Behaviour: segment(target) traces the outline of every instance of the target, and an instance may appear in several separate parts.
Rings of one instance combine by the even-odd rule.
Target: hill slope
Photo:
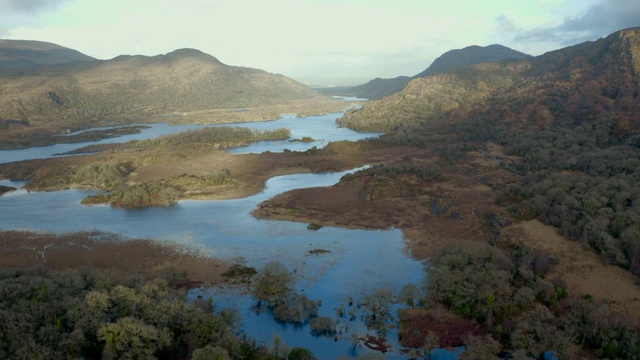
[[[634,55],[640,52],[640,28],[622,30],[596,42],[589,42],[522,60],[480,64],[457,69],[450,72],[414,79],[400,92],[381,100],[367,103],[362,110],[349,113],[340,120],[341,124],[359,130],[386,131],[408,123],[419,123],[431,127],[443,124],[477,118],[495,119],[522,128],[534,128],[552,124],[557,121],[572,121],[576,119],[601,115],[615,118],[618,128],[628,131],[635,130],[640,126],[637,114],[640,109],[640,58]]]
[[[22,76],[8,75],[0,76],[0,127],[16,132],[10,135],[12,139],[28,136],[35,131],[42,131],[54,134],[68,128],[73,129],[128,122],[132,119],[167,114],[181,114],[226,109],[231,112],[246,111],[250,108],[280,104],[290,101],[328,100],[306,86],[282,75],[268,73],[262,70],[225,65],[212,56],[193,49],[181,49],[167,54],[150,57],[144,56],[122,56],[106,61],[93,61],[69,63],[40,68]],[[212,115],[198,121],[215,122]]]
[[[390,79],[383,79],[379,78],[372,80],[365,84],[353,87],[347,87],[318,89],[317,91],[323,94],[332,95],[354,96],[376,100],[398,92],[404,88],[412,79],[450,71],[451,70],[469,65],[514,59],[522,59],[530,56],[501,45],[494,44],[486,47],[476,46],[470,46],[462,49],[450,50],[439,57],[426,69],[422,72],[412,77],[402,76]]]
[[[439,57],[426,69],[412,78],[424,77],[435,74],[447,72],[457,68],[480,63],[501,61],[506,60],[523,59],[531,56],[498,44],[495,44],[484,47],[478,46],[470,46],[460,49],[450,50]]]
[[[516,179],[481,177],[495,192],[494,201],[507,209],[514,218],[521,220],[537,219],[547,225],[555,226],[560,234],[594,250],[605,262],[623,267],[640,276],[640,152],[640,58],[640,27],[616,32],[605,38],[554,51],[531,59],[502,63],[488,63],[414,80],[401,92],[378,101],[369,102],[360,110],[349,113],[339,121],[344,125],[359,129],[391,130],[381,138],[387,144],[440,147],[438,151],[453,162],[463,162],[470,152],[488,155],[490,164],[507,172]]]
[[[75,50],[67,48],[51,43],[37,41],[0,39],[0,73],[8,71],[17,72],[49,65],[66,63],[80,61],[92,61],[96,59]]]

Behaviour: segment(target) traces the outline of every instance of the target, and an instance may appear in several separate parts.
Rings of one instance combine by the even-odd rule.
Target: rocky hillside
[[[619,130],[631,131],[639,129],[640,97],[640,47],[640,27],[617,32],[603,39],[553,51],[537,57],[503,62],[481,64],[460,68],[449,72],[412,80],[401,92],[380,100],[367,103],[362,110],[350,112],[340,120],[342,125],[360,130],[388,131],[406,123],[416,123],[431,127],[478,118],[492,119],[506,123],[515,128],[538,128],[558,122],[569,122],[599,116],[614,117]]]
[[[75,50],[67,48],[51,43],[36,41],[0,39],[0,73],[12,72],[17,73],[48,65],[59,64],[80,61],[92,61],[96,59]]]
[[[212,56],[193,49],[181,49],[167,54],[150,57],[144,56],[120,56],[110,60],[78,62],[48,66],[20,75],[12,74],[0,76],[0,127],[3,131],[1,135],[10,140],[33,136],[34,132],[54,134],[69,128],[74,129],[129,122],[133,119],[168,114],[180,114],[213,111],[242,112],[254,107],[269,106],[294,101],[326,101],[325,97],[318,94],[306,86],[282,75],[269,73],[262,70],[225,65]]]
[[[353,87],[349,87],[318,89],[318,92],[329,95],[333,95],[354,96],[371,99],[380,99],[400,91],[413,79],[446,72],[461,67],[469,65],[506,60],[527,58],[531,56],[498,44],[494,44],[486,47],[476,46],[471,46],[460,49],[450,50],[439,57],[426,69],[422,72],[412,77],[402,76],[390,79],[383,79],[379,78],[372,80],[365,84]]]

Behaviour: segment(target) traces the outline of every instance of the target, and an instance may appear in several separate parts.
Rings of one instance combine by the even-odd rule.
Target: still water
[[[193,246],[208,255],[259,268],[268,261],[280,261],[295,274],[296,290],[307,295],[310,299],[323,301],[318,315],[336,318],[336,308],[345,305],[349,298],[357,300],[378,289],[387,289],[396,294],[408,283],[419,285],[423,280],[424,264],[412,259],[405,251],[405,240],[398,229],[372,231],[325,227],[312,232],[302,223],[254,219],[250,214],[260,203],[283,192],[294,189],[334,185],[346,172],[335,173],[286,175],[270,179],[261,193],[242,199],[214,201],[180,201],[175,205],[131,210],[99,206],[87,206],[79,204],[83,198],[96,192],[79,190],[48,192],[29,192],[20,189],[0,197],[1,230],[19,229],[52,232],[68,232],[84,230],[97,230],[115,233],[131,238],[147,238]],[[371,352],[363,347],[352,347],[350,333],[337,338],[312,336],[308,325],[300,326],[279,323],[267,312],[257,313],[252,309],[256,301],[251,296],[240,295],[231,289],[198,289],[192,295],[211,296],[219,307],[233,307],[242,317],[242,332],[268,347],[276,336],[290,346],[301,346],[309,349],[320,359],[362,355]],[[314,146],[321,147],[329,141],[358,139],[374,136],[336,127],[335,120],[340,114],[330,114],[302,119],[288,116],[276,121],[233,125],[260,129],[289,128],[294,139],[308,136],[318,140],[312,143],[266,142],[236,149],[231,152],[252,152],[294,150],[304,150]],[[59,145],[21,150],[0,151],[0,161],[5,162],[36,158],[44,158],[91,143]],[[157,123],[143,133],[103,141],[118,142],[153,137],[186,129]],[[387,334],[392,350],[384,356],[390,358],[406,358],[400,351],[395,330],[391,329]],[[367,330],[360,321],[342,321],[351,333],[366,334]],[[4,180],[0,184],[21,187],[21,183]],[[322,248],[329,252],[313,255],[308,251]]]

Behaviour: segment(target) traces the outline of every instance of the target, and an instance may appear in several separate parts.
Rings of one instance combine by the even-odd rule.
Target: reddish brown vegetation
[[[386,342],[386,338],[382,337],[376,337],[372,335],[368,335],[362,339],[365,346],[370,349],[384,353],[385,353],[389,351],[389,344]]]
[[[151,277],[160,275],[171,280],[176,286],[193,287],[203,283],[218,283],[221,279],[220,274],[229,267],[220,260],[207,257],[180,245],[140,239],[131,240],[123,239],[116,235],[96,232],[81,232],[65,234],[54,234],[19,231],[0,231],[0,243],[2,247],[0,254],[0,265],[7,267],[15,267],[26,268],[38,265],[43,265],[58,270],[88,267],[104,270],[116,276],[130,276],[134,274],[144,274]]]
[[[454,347],[463,345],[465,339],[469,336],[484,336],[486,333],[484,326],[475,325],[471,320],[463,318],[446,310],[437,308],[428,310],[422,309],[403,309],[400,313],[400,328],[399,335],[402,346],[418,348],[422,347],[425,343],[425,338],[429,332],[436,333],[438,340],[439,347]]]

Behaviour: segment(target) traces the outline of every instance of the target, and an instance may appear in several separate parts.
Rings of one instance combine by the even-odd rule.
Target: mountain
[[[640,57],[636,56],[640,51],[640,27],[616,32],[605,38],[554,51],[535,57],[518,60],[479,64],[456,69],[452,71],[414,79],[400,92],[380,100],[366,103],[362,110],[348,113],[340,121],[342,125],[361,130],[387,131],[409,123],[417,123],[431,127],[474,119],[489,119],[520,128],[538,128],[558,122],[569,122],[601,116],[615,119],[616,127],[621,131],[634,131],[639,129],[640,121],[637,115],[640,111]]]
[[[269,73],[263,70],[225,65],[214,57],[194,49],[181,49],[164,55],[152,56],[121,56],[105,61],[96,60],[52,65],[36,69],[24,74],[6,74],[0,77],[0,128],[5,129],[3,139],[18,139],[37,131],[52,134],[65,130],[125,123],[131,119],[169,114],[180,114],[213,111],[237,112],[264,105],[281,105],[288,101],[317,100],[326,102],[327,98],[318,94],[307,86],[281,75]],[[214,116],[204,114],[204,121],[214,121]],[[8,129],[17,132],[9,134]]]
[[[0,73],[8,71],[14,71],[38,68],[43,66],[80,61],[92,61],[97,59],[86,55],[78,51],[50,43],[37,41],[0,39]]]
[[[430,76],[434,74],[447,72],[457,68],[480,63],[526,58],[531,56],[498,44],[494,44],[485,47],[477,46],[470,46],[460,49],[450,50],[439,57],[426,69],[422,72],[414,76],[413,78]]]
[[[384,79],[378,78],[361,85],[352,87],[338,87],[334,88],[316,89],[319,93],[330,95],[353,96],[371,99],[380,99],[386,96],[396,93],[404,88],[411,79],[447,72],[459,67],[487,62],[491,62],[515,59],[522,59],[531,56],[498,44],[495,44],[484,47],[478,46],[470,46],[462,49],[450,50],[439,57],[426,69],[422,72],[412,77],[402,76],[390,79]]]
[[[369,99],[380,99],[393,93],[400,91],[412,78],[405,76],[400,76],[398,77],[389,79],[377,78],[361,85],[349,87],[316,88],[316,91],[324,95],[339,96],[350,96]]]

